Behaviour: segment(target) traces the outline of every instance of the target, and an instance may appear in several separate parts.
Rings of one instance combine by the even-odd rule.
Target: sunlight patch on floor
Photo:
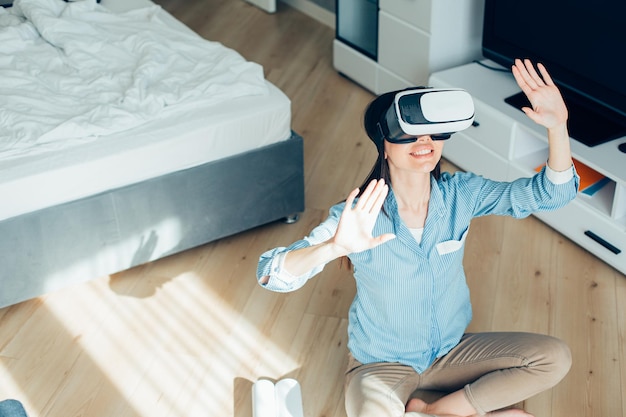
[[[49,298],[47,306],[80,346],[81,354],[89,358],[84,365],[98,367],[96,374],[102,376],[138,415],[199,416],[232,414],[234,378],[246,378],[252,381],[261,376],[280,377],[298,368],[298,363],[281,348],[268,339],[218,294],[213,293],[195,273],[186,273],[166,281],[151,297],[137,298],[116,294],[110,290],[106,280],[96,280],[81,289],[69,304],[67,296]],[[94,384],[94,391],[98,390],[97,381],[85,381],[84,384]],[[73,394],[60,392],[60,396]]]

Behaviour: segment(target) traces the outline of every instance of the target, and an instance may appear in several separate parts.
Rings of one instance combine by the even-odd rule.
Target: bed
[[[0,9],[0,307],[12,305],[83,281],[108,275],[281,219],[293,219],[304,207],[303,139],[291,129],[290,98],[263,77],[263,69],[220,44],[202,39],[150,0],[82,0],[68,3],[61,0],[16,0],[12,8]]]

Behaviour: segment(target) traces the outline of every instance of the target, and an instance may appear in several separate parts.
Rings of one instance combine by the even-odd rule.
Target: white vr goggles
[[[410,143],[416,141],[418,136],[430,135],[433,140],[442,140],[450,138],[451,134],[467,128],[472,125],[474,118],[474,105],[471,95],[463,89],[457,89],[416,88],[399,92],[395,95],[394,101],[387,111],[382,115],[378,125],[379,135],[388,141],[394,143]]]

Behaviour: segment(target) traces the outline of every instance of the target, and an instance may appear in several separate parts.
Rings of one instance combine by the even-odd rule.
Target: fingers
[[[378,180],[372,180],[365,188],[359,196],[359,188],[355,189],[348,195],[338,226],[334,241],[339,247],[346,249],[349,253],[358,252],[375,247],[388,241],[395,238],[395,234],[387,233],[377,237],[372,237],[372,232],[380,213],[381,208],[389,192],[389,188],[383,179]]]
[[[387,233],[374,238],[374,245],[376,245],[376,246],[387,242],[391,240],[396,238],[396,235],[391,233]]]
[[[351,208],[353,204],[354,200],[360,191],[359,188],[357,188],[352,191],[351,192],[346,199],[346,202],[345,207],[347,208]]]
[[[388,193],[388,185],[383,182],[385,181],[381,179],[379,183],[382,183],[382,186],[376,198],[372,207],[372,211],[379,212],[384,203],[385,200]]]
[[[529,99],[532,101],[532,96],[533,92],[537,91],[548,85],[554,85],[544,66],[541,64],[536,64],[541,74],[540,76],[532,62],[528,59],[522,60],[517,58],[512,68],[512,72],[519,86]]]
[[[529,117],[533,122],[538,123],[540,123],[540,119],[538,117],[536,111],[529,107],[524,107],[520,109],[527,115],[525,116]]]
[[[378,180],[372,180],[368,185],[359,198],[355,207],[355,208],[369,213],[380,210],[388,192],[388,187],[382,178]]]
[[[374,190],[378,182],[376,180],[372,180],[366,187],[364,191],[361,194],[356,204],[355,208],[363,210],[370,196]]]
[[[518,85],[523,92],[528,96],[532,89],[529,85],[527,80],[529,77],[525,68],[522,64],[520,60],[516,60],[512,68],[512,72],[515,79]]]
[[[532,62],[528,59],[523,60],[516,59],[512,68],[512,72],[519,86],[531,103],[532,108],[526,107],[522,108],[525,114],[533,121],[547,128],[557,125],[566,121],[568,116],[566,108],[561,95],[557,87],[543,64],[538,63],[536,67],[538,72]]]
[[[524,68],[526,69],[527,73],[530,77],[530,83],[531,87],[535,88],[537,87],[545,84],[543,80],[539,75],[536,70],[533,64],[529,59],[525,59],[524,62]]]
[[[533,64],[528,58],[523,61],[517,58],[512,68],[513,74],[519,86],[525,93],[536,89],[547,84],[550,85],[554,84],[548,74],[547,79],[546,78],[547,72],[545,68],[542,64],[537,64],[542,75],[540,77]],[[548,79],[551,82],[547,82]]]
[[[540,63],[537,64],[537,65],[541,73],[541,75],[546,84],[551,86],[555,85],[552,79],[544,65]]]

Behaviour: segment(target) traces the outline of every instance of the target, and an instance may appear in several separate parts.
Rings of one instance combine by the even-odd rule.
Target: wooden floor
[[[160,0],[163,7],[206,38],[219,41],[264,66],[266,77],[292,98],[293,128],[305,138],[306,210],[297,224],[272,224],[109,277],[103,277],[49,295],[0,310],[0,398],[20,398],[32,417],[228,416],[251,417],[251,384],[259,378],[296,377],[301,383],[306,417],[343,417],[343,372],[346,361],[346,314],[355,289],[351,275],[332,262],[321,275],[299,291],[287,295],[268,292],[256,285],[255,270],[259,254],[269,248],[285,245],[301,237],[326,216],[328,207],[341,199],[364,178],[374,160],[374,150],[361,130],[361,113],[372,95],[336,73],[331,66],[333,31],[280,2],[276,15],[266,14],[239,0]],[[475,220],[467,242],[466,267],[475,313],[471,331],[519,330],[549,333],[567,340],[573,351],[573,366],[567,377],[555,388],[528,400],[522,405],[538,417],[617,417],[626,415],[626,278],[533,217],[521,221],[494,217]]]

